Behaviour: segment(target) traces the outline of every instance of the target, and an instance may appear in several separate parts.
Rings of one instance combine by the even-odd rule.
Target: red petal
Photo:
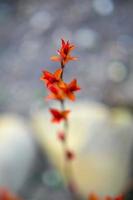
[[[59,89],[56,87],[52,85],[49,87],[49,90],[53,93],[57,95],[59,93]]]
[[[64,47],[65,43],[64,39],[61,39],[62,43],[62,47],[63,45]]]
[[[55,109],[50,108],[52,109],[49,109],[53,117],[52,120],[52,122],[57,122],[58,123],[63,120],[66,120],[67,118],[67,116],[70,111],[68,110],[62,111]]]
[[[47,77],[51,77],[53,75],[51,73],[47,71],[43,71],[42,73],[43,73],[41,77],[40,76],[40,80],[44,81],[45,79],[46,81]]]
[[[75,96],[72,92],[68,92],[67,95],[68,99],[72,101],[75,101]]]
[[[62,111],[62,115],[63,115],[66,120],[67,118],[67,117],[70,112],[70,110],[64,110],[66,111]]]
[[[53,117],[51,121],[54,122],[59,123],[62,119],[63,118],[61,114],[61,112],[56,109],[50,109],[50,111]]]
[[[71,91],[75,91],[80,90],[80,88],[77,84],[77,80],[75,79],[73,79],[68,86],[70,90]]]
[[[59,61],[60,63],[61,59],[60,56],[52,56],[50,59],[53,61],[58,62]]]
[[[60,111],[56,109],[51,109],[53,108],[49,109],[51,113],[53,116],[57,117],[61,115],[61,111]]]
[[[62,73],[62,69],[57,69],[54,74],[54,76],[58,79],[60,79]]]

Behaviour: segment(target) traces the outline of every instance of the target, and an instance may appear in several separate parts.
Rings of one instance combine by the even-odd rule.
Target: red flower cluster
[[[21,199],[17,197],[9,192],[8,190],[0,188],[0,200],[19,200]]]
[[[66,63],[67,63],[71,60],[75,60],[77,59],[76,57],[72,57],[70,53],[75,47],[74,45],[69,43],[69,41],[65,42],[62,38],[61,42],[62,41],[61,47],[58,51],[59,56],[53,56],[50,58],[54,61],[59,61],[61,65],[62,66],[58,69],[53,73],[52,73],[48,71],[43,71],[43,73],[40,79],[41,80],[45,83],[47,88],[49,91],[49,93],[46,99],[53,99],[62,102],[66,99],[68,99],[72,101],[74,101],[76,97],[75,96],[75,92],[79,90],[80,90],[80,88],[77,83],[77,81],[78,80],[74,79],[69,83],[64,82],[63,77],[64,68]],[[50,109],[50,113],[52,114],[52,122],[58,123],[63,120],[67,120],[68,113],[70,112],[69,110],[65,110],[61,111],[56,109]]]
[[[107,196],[103,198],[101,198],[95,194],[90,194],[88,200],[124,200],[124,198],[125,200],[124,195],[121,195],[114,197]]]
[[[63,66],[64,65],[68,62],[70,61],[74,61],[77,60],[77,57],[74,57],[70,55],[70,53],[75,47],[74,45],[69,43],[69,41],[65,42],[62,38],[62,44],[61,48],[57,51],[58,55],[57,56],[53,56],[52,55],[51,60],[57,62],[62,62]]]
[[[80,87],[78,86],[77,81],[78,80],[74,79],[68,83],[64,82],[63,77],[65,65],[70,61],[74,61],[78,59],[75,57],[71,56],[71,51],[76,47],[68,41],[65,42],[62,38],[61,42],[61,46],[59,50],[57,51],[59,55],[53,56],[52,55],[51,60],[60,63],[60,68],[59,68],[53,73],[50,72],[45,70],[42,74],[41,78],[40,78],[44,83],[49,92],[47,99],[53,99],[59,101],[61,104],[61,110],[53,108],[50,108],[50,112],[52,116],[52,117],[51,121],[55,123],[59,123],[64,120],[64,131],[60,131],[57,135],[58,139],[61,141],[64,146],[63,150],[65,159],[63,160],[66,162],[72,161],[75,157],[75,155],[73,151],[69,149],[67,145],[68,133],[68,116],[70,112],[70,110],[66,110],[65,107],[64,103],[65,99],[67,99],[73,101],[75,100],[75,92],[79,91]],[[88,200],[124,200],[124,196],[122,195],[114,197],[108,196],[101,198],[95,194],[91,194],[88,196]],[[16,199],[10,198],[9,199],[7,195],[6,197],[2,199],[0,195],[0,200],[18,200]],[[67,171],[65,167],[64,170],[66,170],[66,174],[68,174],[68,170],[70,166],[67,163]],[[75,189],[73,184],[72,184],[68,187],[72,189],[71,190]],[[71,183],[73,183],[72,180]]]
[[[52,117],[51,121],[55,123],[59,123],[64,120],[64,130],[59,132],[57,135],[58,139],[62,142],[64,154],[64,158],[65,163],[71,161],[75,158],[75,156],[74,152],[67,147],[68,131],[68,116],[70,112],[70,110],[65,109],[65,100],[67,99],[73,101],[76,99],[75,94],[75,92],[79,91],[80,87],[78,86],[77,81],[76,79],[71,79],[73,80],[68,83],[64,82],[63,78],[64,70],[66,63],[67,63],[72,60],[77,60],[77,58],[72,56],[71,55],[71,51],[76,47],[68,41],[65,42],[62,38],[61,43],[61,47],[58,51],[58,55],[56,56],[52,56],[51,59],[53,61],[60,62],[60,68],[59,68],[53,73],[50,72],[45,70],[42,74],[41,78],[40,78],[44,83],[49,92],[48,97],[47,95],[46,99],[53,99],[59,101],[61,105],[61,110],[53,108],[49,109],[52,116]],[[65,173],[68,174],[69,165],[67,165],[67,169],[65,166],[64,169]]]
[[[72,101],[76,100],[75,99],[75,94],[73,93],[77,91],[81,89],[80,88],[77,84],[77,81],[78,80],[74,79],[69,83],[68,84],[62,81],[58,82],[58,84],[53,84],[49,86],[50,93],[47,97],[47,99],[52,99],[61,100],[68,99]]]

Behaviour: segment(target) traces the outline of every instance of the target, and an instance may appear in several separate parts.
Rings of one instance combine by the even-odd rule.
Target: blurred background
[[[10,190],[19,194],[26,200],[31,200],[54,199],[69,199],[68,195],[62,185],[60,176],[53,168],[43,147],[45,145],[40,142],[41,134],[43,123],[39,124],[44,113],[44,127],[46,123],[45,116],[49,103],[44,102],[44,98],[46,91],[41,81],[39,80],[42,70],[46,69],[52,72],[58,67],[56,63],[52,63],[49,58],[51,55],[55,55],[55,51],[59,48],[61,37],[77,45],[73,55],[78,56],[79,61],[69,63],[65,72],[65,79],[69,81],[74,77],[76,77],[82,89],[78,96],[79,106],[83,112],[81,122],[84,118],[85,107],[82,109],[82,102],[88,102],[85,104],[88,111],[89,118],[86,118],[93,121],[93,126],[89,130],[93,136],[95,124],[99,123],[99,118],[95,117],[91,119],[94,113],[100,113],[104,113],[104,121],[102,117],[101,132],[112,129],[116,132],[123,133],[122,141],[124,142],[118,146],[126,145],[127,150],[123,159],[130,157],[126,161],[126,168],[130,179],[132,176],[132,160],[130,154],[132,151],[133,131],[132,122],[133,100],[133,31],[132,23],[133,13],[133,0],[127,0],[37,0],[0,0],[0,144],[0,186],[9,188]],[[106,119],[113,120],[113,128],[106,127]],[[96,139],[99,148],[102,146],[101,139]],[[118,155],[123,154],[125,147],[119,151]],[[109,140],[109,144],[113,147],[114,143]],[[88,144],[93,144],[95,138]],[[93,110],[90,108],[93,103]],[[86,149],[82,148],[82,153]],[[108,112],[107,116],[104,112]],[[127,139],[124,135],[127,134]],[[116,191],[110,194],[117,193]]]

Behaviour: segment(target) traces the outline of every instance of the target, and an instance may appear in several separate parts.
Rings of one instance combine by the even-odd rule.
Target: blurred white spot
[[[115,82],[122,82],[126,77],[127,73],[127,69],[125,65],[121,62],[117,61],[110,63],[108,67],[108,75],[111,80]]]
[[[24,184],[32,168],[34,161],[36,153],[35,152],[35,148],[34,143],[32,139],[31,133],[29,129],[21,117],[13,115],[9,115],[8,113],[4,115],[0,115],[0,167],[0,185],[2,185],[12,190],[17,191],[21,189]]]
[[[82,29],[81,29],[76,32],[75,37],[75,43],[79,45],[81,47],[85,48],[90,49],[95,47],[98,41],[98,34],[94,31],[90,29],[86,28]]]
[[[41,11],[36,13],[32,16],[32,17],[30,21],[30,25],[38,32],[42,32],[48,30],[50,28],[53,21],[53,19],[51,15],[49,15],[51,14],[45,11]]]
[[[111,41],[109,44],[108,49],[109,47],[109,51],[107,50],[109,53],[111,59],[114,60],[119,60],[126,61],[127,59],[127,55],[128,53],[126,49],[123,45],[118,42],[114,41]]]
[[[31,59],[36,58],[38,54],[40,47],[40,42],[36,40],[35,41],[33,40],[26,40],[22,43],[20,51],[22,56],[23,57],[29,59],[27,60]]]
[[[112,1],[113,0],[93,0],[93,7],[95,11],[99,14],[104,16],[112,14],[112,13],[114,9],[114,5]]]
[[[53,35],[52,36],[53,41],[56,46],[59,47],[60,43],[60,39],[63,38],[66,40],[69,40],[71,43],[72,34],[67,28],[63,27],[61,28],[60,28],[54,31]]]

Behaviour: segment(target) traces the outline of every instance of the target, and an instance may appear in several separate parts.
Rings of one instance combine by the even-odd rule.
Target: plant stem
[[[67,147],[68,132],[68,122],[66,119],[64,122],[64,129],[65,139],[62,144],[63,145],[64,157],[64,174],[66,177],[66,181],[68,181],[68,168],[66,155]],[[62,71],[61,78],[63,81],[64,69],[65,66],[62,60],[61,63],[61,67]],[[61,108],[63,112],[65,109],[65,104],[64,100],[59,101],[61,102]]]
[[[67,118],[64,122],[64,129],[65,139],[62,144],[63,145],[64,159],[64,175],[66,179],[65,182],[66,180],[66,184],[71,184],[71,176],[72,172],[70,164],[71,161],[69,161],[66,154],[67,150],[69,150],[68,147],[68,134],[69,124]],[[75,194],[72,190],[70,186],[71,185],[68,185],[68,189],[71,195],[71,198],[76,200],[78,199]],[[62,60],[61,63],[61,67],[62,71],[61,78],[63,81],[64,70],[65,66]],[[61,102],[61,108],[63,112],[65,109],[65,101],[63,100],[59,101]]]

